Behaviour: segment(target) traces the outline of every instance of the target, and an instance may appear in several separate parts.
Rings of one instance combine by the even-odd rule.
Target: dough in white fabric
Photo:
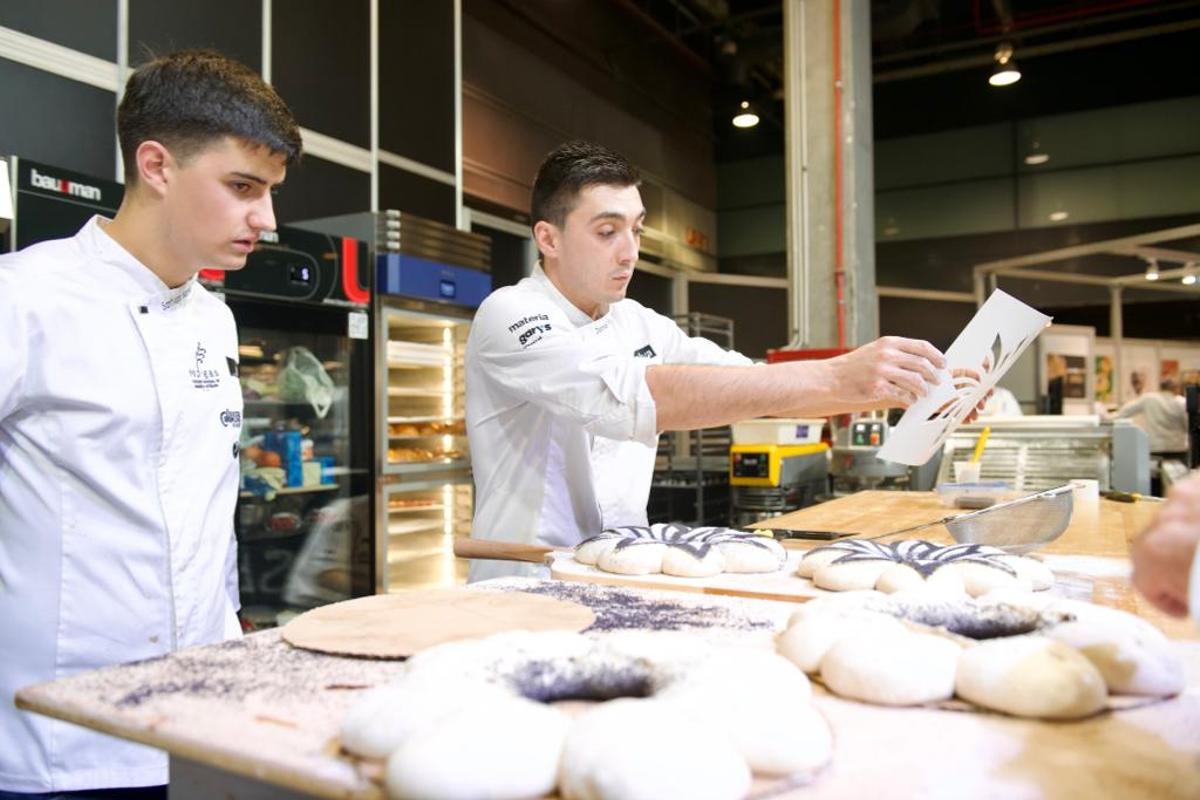
[[[1165,635],[1149,622],[1117,609],[1076,602],[1059,602],[1050,608],[1076,614],[1076,620],[1049,627],[1042,632],[1045,636],[1075,648],[1091,661],[1101,673],[1111,693],[1154,696],[1172,696],[1184,690],[1186,682],[1182,661]]]
[[[661,573],[664,554],[668,549],[665,544],[653,544],[641,544],[620,548],[614,547],[601,554],[596,563],[597,567],[605,571],[618,574],[637,575]]]
[[[960,697],[980,706],[1018,716],[1051,719],[1074,719],[1091,715],[1105,708],[1107,697],[1106,685],[1099,671],[1085,656],[1068,646],[1039,635],[1026,635],[989,640],[965,649],[960,657],[955,690]]]
[[[959,574],[955,571],[946,569],[935,570],[928,578],[923,577],[917,570],[907,564],[893,564],[883,572],[875,585],[875,589],[889,594],[899,592],[934,592],[957,595],[966,594],[966,589]]]
[[[938,635],[918,633],[906,630],[883,632],[867,630],[841,639],[829,650],[821,661],[820,671],[822,682],[839,695],[882,705],[903,706],[942,701],[952,697],[955,689],[955,679],[961,647],[953,641]]]
[[[756,573],[773,572],[783,567],[787,559],[786,549],[772,538],[765,536],[758,536],[751,542],[732,541],[719,544],[718,548],[724,556],[724,571],[732,573]]]
[[[807,673],[817,673],[827,652],[838,642],[847,637],[861,633],[869,635],[881,635],[888,632],[902,632],[906,630],[905,625],[898,620],[883,614],[866,612],[840,611],[834,608],[807,613],[802,616],[794,615],[792,624],[776,638],[776,650],[801,670]]]
[[[811,686],[806,676],[785,658],[766,650],[738,648],[720,652],[686,673],[684,677],[655,696],[656,701],[678,704],[716,728],[727,732],[753,772],[768,775],[784,775],[825,765],[832,756],[832,737],[826,722],[811,706]]]
[[[797,569],[797,576],[811,579],[819,568],[825,566],[846,554],[836,550],[820,549],[809,552],[802,559]]]
[[[419,680],[403,686],[384,686],[366,692],[347,711],[340,729],[341,744],[349,753],[368,758],[386,758],[413,733],[427,727],[464,706],[510,697],[510,693],[488,684],[473,682],[454,685],[442,680],[431,682]]]
[[[743,800],[751,785],[750,770],[723,732],[678,712],[677,705],[650,700],[622,699],[600,704],[578,718],[567,733],[559,774],[559,791],[564,800],[661,800],[665,798],[687,798],[691,800]]]
[[[713,547],[704,552],[702,556],[680,548],[672,547],[666,547],[661,558],[661,573],[682,577],[705,577],[719,574],[725,570],[726,560],[720,547]]]
[[[548,706],[516,697],[504,697],[444,717],[417,736],[409,737],[388,759],[385,779],[389,797],[395,800],[520,800],[542,797],[552,792],[556,784],[558,766],[570,721],[564,714]]]

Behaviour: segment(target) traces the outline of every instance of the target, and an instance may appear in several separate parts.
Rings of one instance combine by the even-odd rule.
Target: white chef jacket
[[[1120,419],[1141,415],[1143,422],[1142,426],[1147,432],[1151,452],[1184,452],[1188,449],[1186,401],[1182,396],[1167,392],[1147,392],[1122,406],[1117,415]]]
[[[752,361],[702,338],[688,338],[674,321],[628,298],[611,305],[607,314],[594,321],[557,290],[539,266],[531,277],[492,293],[478,309],[468,339],[466,353],[466,418],[476,493],[472,537],[559,547],[571,546],[612,526],[647,525],[646,507],[657,451],[656,406],[645,379],[645,368],[655,364],[700,364],[750,366]],[[543,575],[538,565],[475,560],[469,573],[472,581],[510,575]]]
[[[173,291],[103,231],[94,217],[72,238],[42,243],[0,258],[0,790],[34,792],[163,784],[168,780],[165,753],[13,708],[13,694],[22,687],[113,664],[159,656],[176,649],[238,636],[236,554],[232,523],[238,483],[237,444],[242,410],[235,325],[230,310],[193,280]]]

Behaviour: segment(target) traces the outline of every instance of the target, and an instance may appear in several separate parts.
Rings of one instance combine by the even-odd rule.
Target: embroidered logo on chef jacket
[[[547,314],[535,314],[523,317],[508,327],[508,332],[516,334],[519,345],[524,349],[541,340],[546,333],[553,329]]]
[[[240,428],[242,424],[242,412],[237,410],[227,409],[220,413],[220,420],[223,427],[235,427]]]
[[[650,344],[647,344],[633,353],[634,357],[645,358],[653,358],[657,356],[656,352]]]
[[[194,367],[188,371],[193,383],[194,388],[205,390],[217,388],[220,382],[220,375],[219,370],[204,368],[207,351],[198,341],[193,355]]]

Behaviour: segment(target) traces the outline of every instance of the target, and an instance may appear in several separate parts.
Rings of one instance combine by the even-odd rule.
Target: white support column
[[[119,108],[123,95],[124,89],[129,73],[129,0],[118,0],[117,9],[116,49],[117,67],[117,85],[115,97],[115,107]],[[124,165],[119,139],[115,147],[115,180],[119,183],[124,184]]]
[[[838,344],[838,298],[837,263],[841,262],[843,279],[841,310],[844,317],[844,343],[851,347],[876,337],[878,328],[877,299],[875,295],[871,49],[869,4],[856,0],[784,0],[785,143],[789,300],[789,322],[795,344],[822,348]]]
[[[370,210],[374,212],[379,210],[380,159],[379,126],[379,0],[370,0],[369,21],[369,90],[370,94],[369,103],[371,168],[370,173]]]
[[[1114,350],[1112,379],[1115,383],[1113,395],[1119,404],[1124,401],[1124,383],[1121,377],[1121,367],[1123,344],[1123,287],[1113,285],[1110,289],[1110,336]]]

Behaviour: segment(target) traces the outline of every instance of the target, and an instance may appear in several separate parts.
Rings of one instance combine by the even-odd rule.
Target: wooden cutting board
[[[583,604],[522,592],[495,593],[470,591],[464,588],[420,590],[358,598],[313,609],[293,619],[282,630],[282,638],[293,646],[322,653],[384,659],[406,657],[431,646],[451,641],[480,637],[513,630],[544,631],[550,630],[581,631],[594,623],[594,613]]]

